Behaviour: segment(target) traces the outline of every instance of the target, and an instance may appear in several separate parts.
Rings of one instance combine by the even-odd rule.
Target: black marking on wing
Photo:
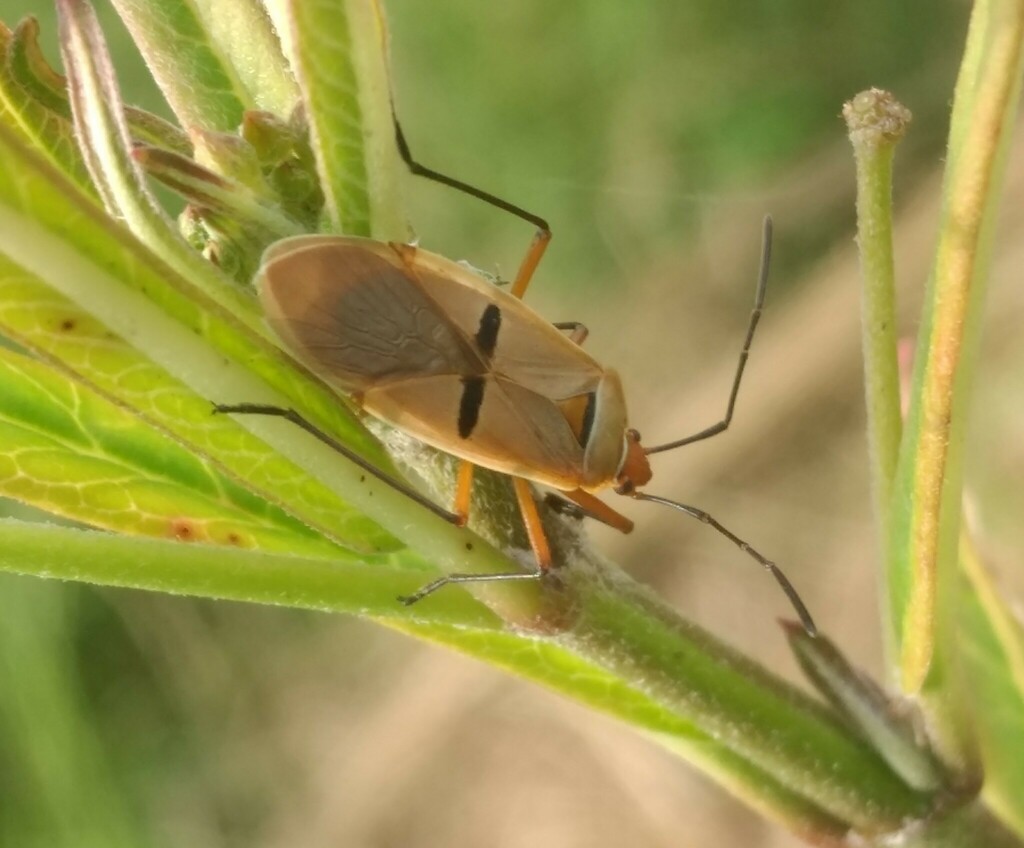
[[[500,308],[495,304],[488,304],[482,313],[475,339],[481,353],[488,359],[492,356],[496,348],[498,334],[502,320]]]
[[[458,433],[461,438],[466,439],[471,435],[478,422],[480,410],[483,402],[486,379],[480,376],[469,376],[462,378],[463,392],[461,397],[458,418]]]
[[[585,448],[588,444],[596,417],[596,392],[590,392],[587,396],[587,401],[578,438],[580,445]]]

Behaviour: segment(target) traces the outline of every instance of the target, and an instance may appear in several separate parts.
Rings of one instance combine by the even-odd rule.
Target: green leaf
[[[963,573],[961,609],[962,649],[973,701],[980,707],[973,714],[985,765],[984,797],[998,814],[1024,838],[1024,728],[1024,632],[1019,619],[1006,606],[999,588],[991,578],[973,545],[965,538],[961,545],[961,561]]]
[[[212,417],[210,404],[143,356],[92,317],[0,255],[0,328],[6,336],[60,364],[84,384],[168,434],[170,446],[188,443],[189,450],[206,459],[266,501],[276,502],[301,522],[300,531],[308,527],[353,550],[372,553],[396,549],[400,544],[292,463],[287,462],[225,416]]]
[[[125,117],[133,140],[142,143],[172,151],[186,156],[191,155],[193,151],[191,140],[186,132],[158,116],[144,110],[125,105],[124,110]]]
[[[422,573],[384,562],[368,564],[360,558],[336,549],[329,558],[263,552],[204,544],[128,536],[0,518],[0,570],[61,580],[79,580],[95,584],[329,611],[478,628],[494,629],[502,626],[497,617],[464,593],[453,592],[426,607],[408,608],[396,602],[396,595],[412,592],[422,584]]]
[[[26,17],[16,26],[6,52],[5,63],[13,80],[23,88],[27,96],[45,108],[67,119],[71,118],[70,109],[65,92],[66,82],[46,61],[39,44],[39,25],[35,17]]]
[[[299,98],[295,83],[281,53],[280,45],[263,5],[255,0],[184,0],[171,4],[158,0],[114,0],[114,5],[128,27],[169,103],[183,125],[211,130],[232,131],[241,123],[243,109],[264,109],[282,116],[288,115]]]
[[[204,168],[191,159],[171,151],[145,147],[136,147],[132,156],[150,175],[178,193],[188,201],[203,207],[204,218],[209,215],[233,225],[235,230],[254,230],[259,236],[260,246],[249,253],[257,255],[273,241],[302,233],[300,226],[280,212],[278,207],[243,184]]]
[[[270,8],[301,91],[310,136],[324,194],[329,227],[337,232],[372,236],[382,240],[407,238],[408,227],[397,212],[401,168],[395,144],[381,144],[381,140],[394,138],[384,49],[386,34],[382,11],[375,3],[326,0],[293,0]]]
[[[323,538],[222,475],[189,448],[168,438],[125,410],[47,366],[7,350],[0,350],[0,493],[77,521],[120,532],[253,548],[332,555],[336,549]]]
[[[892,499],[887,564],[889,625],[894,636],[894,656],[905,692],[923,694],[935,740],[945,761],[969,775],[977,770],[967,715],[957,680],[957,628],[958,552],[962,503],[963,441],[991,251],[992,232],[1011,129],[1015,123],[1024,51],[1024,5],[1017,0],[991,0],[974,6],[968,50],[957,86],[944,184],[944,204],[934,270],[928,288],[915,357],[915,373]]]
[[[51,87],[54,81],[48,77],[50,85],[36,84],[31,89],[26,87],[28,75],[24,65],[36,63],[15,63],[11,54],[16,52],[21,55],[38,53],[38,25],[34,19],[28,18],[19,24],[14,33],[4,33],[2,39],[3,61],[0,65],[0,101],[10,118],[9,125],[15,126],[62,171],[70,177],[81,190],[95,196],[95,191],[75,139],[67,100],[54,94]],[[34,96],[33,91],[42,91],[45,96],[44,102]]]
[[[889,697],[876,683],[853,667],[834,644],[826,636],[809,637],[803,627],[787,624],[786,629],[791,646],[804,672],[819,691],[861,731],[874,748],[909,786],[924,791],[932,791],[946,787],[941,765],[928,746],[923,724],[913,702],[901,702]]]
[[[114,0],[113,4],[124,21],[164,96],[182,126],[228,131],[238,127],[243,111],[253,105],[240,79],[212,41],[200,17],[196,4],[187,0],[172,3],[141,0]],[[240,41],[246,38],[246,32],[236,32],[235,37]]]
[[[132,142],[107,45],[92,8],[82,0],[58,0],[61,50],[68,77],[69,92],[79,143],[93,181],[109,213],[124,220],[136,237],[158,256],[189,279],[207,281],[208,287],[216,287],[220,275],[185,242],[147,187],[143,173],[132,157]]]

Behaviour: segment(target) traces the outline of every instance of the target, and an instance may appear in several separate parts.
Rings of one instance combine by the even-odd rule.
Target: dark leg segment
[[[519,580],[537,580],[542,578],[546,572],[538,571],[536,572],[515,572],[492,574],[471,574],[453,573],[436,579],[427,584],[410,596],[399,596],[398,600],[406,606],[410,606],[447,585],[453,584],[455,585],[469,583],[492,582]]]
[[[393,115],[397,147],[404,162],[413,174],[452,188],[476,198],[516,216],[534,225],[540,231],[550,233],[550,228],[546,220],[524,209],[464,182],[426,167],[414,160],[397,116]]]
[[[344,456],[365,471],[450,523],[460,526],[465,523],[465,518],[442,508],[402,481],[385,473],[343,444],[311,423],[293,409],[253,403],[243,403],[234,405],[216,404],[213,410],[215,414],[230,414],[261,415],[282,418],[294,424]]]
[[[522,219],[537,227],[537,232],[515,278],[511,291],[514,296],[522,297],[542,256],[551,238],[551,229],[546,220],[522,208],[466,183],[421,165],[413,157],[397,116],[393,114],[396,142],[400,154],[410,171],[414,174],[465,193]]]

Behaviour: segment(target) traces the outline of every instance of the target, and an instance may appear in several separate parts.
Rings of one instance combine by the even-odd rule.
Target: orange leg
[[[552,237],[550,230],[539,228],[518,271],[510,292],[515,297],[522,298],[543,255]]]
[[[524,209],[466,183],[424,166],[414,160],[403,131],[392,109],[396,143],[400,155],[412,173],[450,187],[481,200],[531,223],[537,228],[537,232],[529,249],[518,271],[511,291],[514,296],[521,298],[525,292],[532,276],[551,238],[550,227],[546,220]]]
[[[512,477],[515,491],[526,528],[529,541],[534,553],[541,573],[546,572],[551,568],[552,557],[549,544],[542,525],[538,509],[528,482],[524,478]]]
[[[461,460],[458,467],[453,513],[460,518],[457,526],[464,526],[468,520],[471,501],[472,484],[474,471],[474,464],[465,460]]]
[[[427,584],[411,595],[399,597],[400,601],[406,605],[414,604],[446,585],[517,580],[534,580],[542,578],[550,569],[552,560],[550,549],[529,484],[524,478],[512,477],[513,483],[526,528],[529,540],[538,564],[538,572],[513,572],[489,574],[458,573],[445,575]],[[460,510],[459,499],[464,489],[468,494],[472,477],[472,463],[463,462],[459,471],[456,496],[456,511]]]
[[[578,504],[589,516],[624,533],[630,533],[634,526],[633,522],[615,510],[599,499],[584,490],[578,489],[570,491],[565,491],[561,494]]]

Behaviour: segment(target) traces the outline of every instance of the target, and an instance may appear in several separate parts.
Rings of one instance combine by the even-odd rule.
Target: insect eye
[[[631,428],[626,431],[626,435],[627,439],[638,444],[641,440],[641,436],[638,430]]]

